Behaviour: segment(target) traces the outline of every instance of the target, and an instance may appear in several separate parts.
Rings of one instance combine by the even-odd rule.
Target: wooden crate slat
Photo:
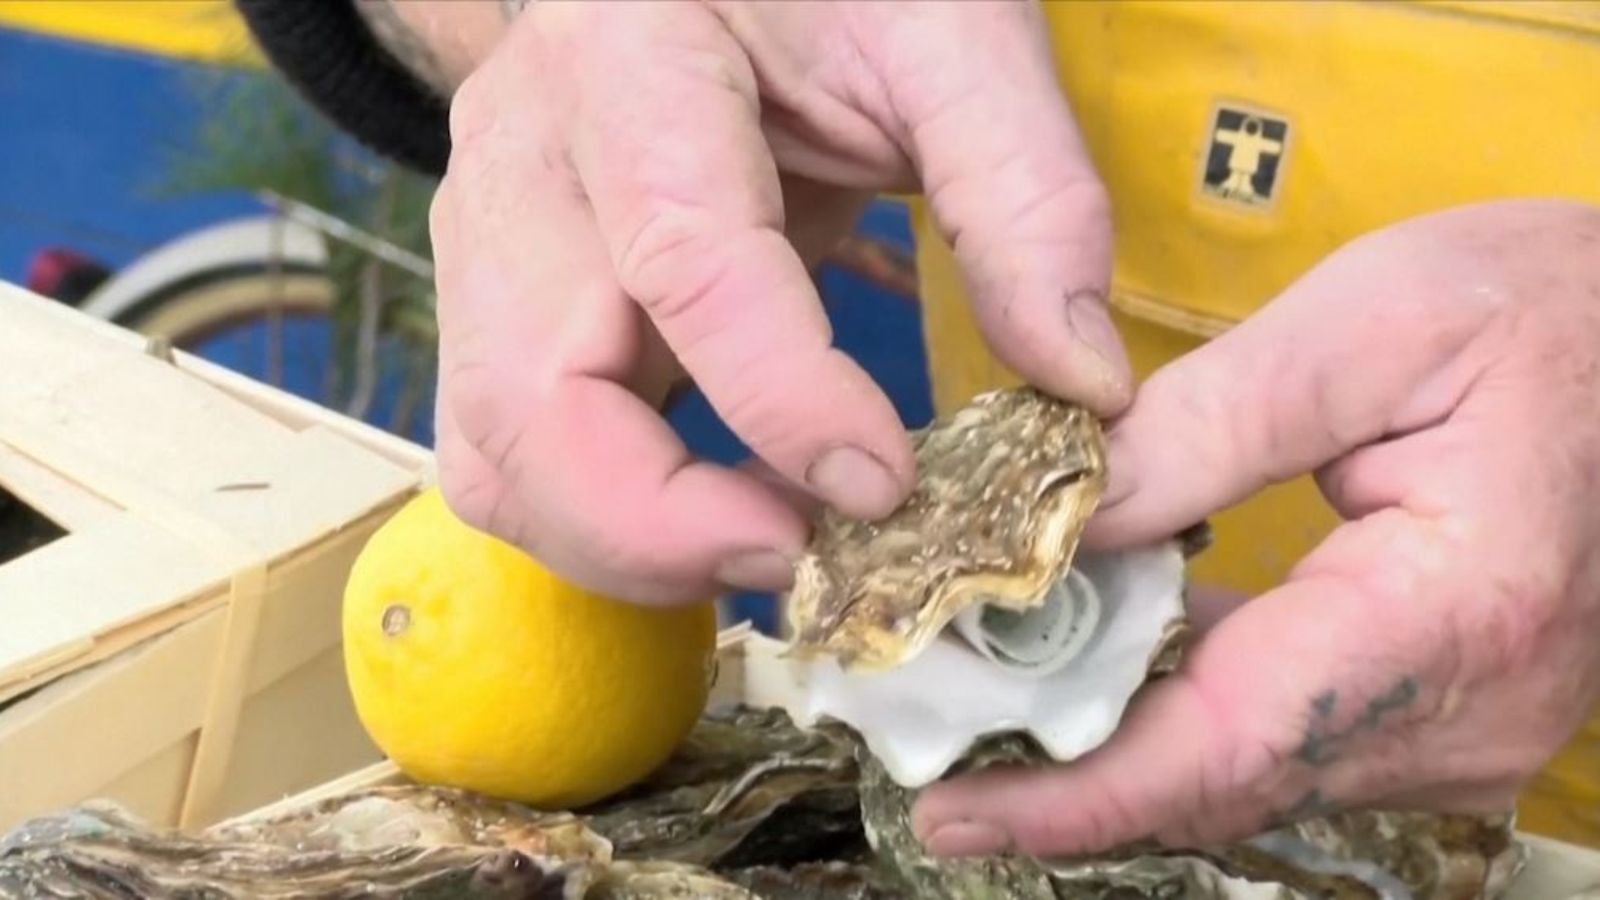
[[[246,565],[235,572],[230,580],[222,636],[210,665],[209,690],[179,819],[180,826],[192,826],[210,815],[224,786],[238,730],[239,718],[246,700],[245,686],[258,638],[258,628],[267,590],[266,565]]]
[[[433,456],[424,448],[192,356],[154,347],[132,332],[8,285],[0,285],[0,486],[66,529],[68,535],[0,566],[0,831],[20,818],[101,795],[126,801],[163,824],[193,824],[294,791],[378,758],[344,691],[338,615],[343,580],[366,537],[432,478]]]
[[[411,494],[417,482],[417,474],[376,459],[363,449],[319,425],[295,434],[278,448],[275,455],[256,466],[261,476],[254,481],[238,480],[247,489],[218,490],[215,486],[178,497],[184,507],[274,560],[344,528],[349,523],[391,502],[399,494]]]
[[[254,470],[259,480],[230,482],[217,489],[172,499],[128,486],[116,490],[132,504],[129,512],[93,530],[72,534],[0,568],[0,606],[8,617],[0,628],[0,692],[12,679],[36,676],[45,660],[59,660],[65,644],[103,635],[164,611],[203,592],[222,590],[234,571],[264,564],[329,536],[409,492],[416,476],[382,463],[322,428],[291,435],[277,455]],[[83,602],[59,606],[62,584]]]
[[[77,484],[61,473],[5,444],[0,443],[0,486],[24,504],[67,531],[81,529],[120,511],[120,507]]]
[[[368,537],[410,496],[405,494],[383,508],[351,523],[334,539],[323,540],[289,558],[274,564],[269,571],[269,591],[275,600],[264,607],[258,629],[258,643],[245,690],[253,695],[341,642],[341,602],[329,602],[329,598],[342,598],[345,575]]]
[[[310,788],[335,773],[363,767],[383,758],[359,722],[345,684],[342,651],[334,646],[252,696],[244,708],[226,782],[213,802],[211,813],[203,821],[237,814],[284,796],[286,783]]]
[[[23,452],[65,471],[68,465],[55,457],[58,448],[100,452],[97,467],[70,469],[72,477],[123,506],[128,500],[108,492],[130,483],[171,494],[184,494],[251,475],[254,462],[270,459],[295,432],[263,414],[233,401],[226,394],[149,355],[85,332],[73,322],[46,315],[42,302],[0,287],[0,402],[0,423],[15,417],[30,425],[48,447],[18,447]],[[0,425],[0,437],[11,443],[9,426]]]
[[[432,483],[433,457],[426,449],[382,429],[268,385],[220,365],[176,349],[170,353],[171,365],[236,401],[295,431],[318,425],[328,427],[392,463],[406,469],[420,472],[425,483]],[[76,344],[91,338],[101,346],[142,353],[147,343],[142,336],[114,324],[88,316],[62,304],[39,297],[10,285],[0,283],[0,323],[53,321],[79,335]]]
[[[138,623],[154,614],[209,595],[215,597],[232,572],[222,560],[198,552],[190,542],[126,512],[90,528],[72,533],[0,567],[0,693],[15,682],[93,658],[94,643],[129,628],[139,631]]]
[[[197,735],[192,733],[170,744],[159,752],[129,769],[101,787],[91,789],[91,795],[105,798],[131,810],[138,810],[142,818],[154,823],[169,824],[177,821],[192,761]]]
[[[222,635],[223,610],[215,609],[208,615],[91,669],[60,679],[12,707],[0,719],[0,831],[9,823],[68,805],[95,794],[137,762],[149,758],[196,728],[211,688],[204,677],[193,677],[210,669]]]

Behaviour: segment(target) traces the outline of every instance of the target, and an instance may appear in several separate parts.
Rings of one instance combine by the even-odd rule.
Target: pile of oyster
[[[1291,824],[1234,846],[1182,852],[1139,846],[1069,863],[1008,855],[953,861],[928,857],[910,831],[909,810],[918,790],[952,771],[999,762],[1028,765],[1072,760],[1107,740],[1142,686],[1179,665],[1185,640],[1185,561],[1199,549],[1195,533],[1113,555],[1079,552],[1078,539],[1105,486],[1106,462],[1100,425],[1083,410],[1024,388],[987,394],[949,419],[914,434],[920,482],[906,505],[882,521],[865,523],[823,514],[789,600],[788,664],[796,677],[785,708],[712,709],[669,762],[644,783],[593,808],[547,813],[451,790],[408,784],[365,788],[275,816],[234,821],[189,836],[147,828],[111,805],[91,804],[28,823],[0,840],[0,897],[279,898],[810,898],[1476,898],[1497,896],[1522,865],[1510,819],[1355,812]]]

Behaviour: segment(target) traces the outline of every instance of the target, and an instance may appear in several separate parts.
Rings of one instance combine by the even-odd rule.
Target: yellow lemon
[[[674,608],[646,608],[596,595],[561,580],[520,550],[469,527],[453,515],[436,488],[417,495],[372,535],[353,566],[344,597],[343,630],[347,678],[360,719],[376,744],[409,776],[421,782],[454,786],[547,809],[580,807],[630,786],[662,764],[703,712],[715,663],[716,621],[712,603]]]

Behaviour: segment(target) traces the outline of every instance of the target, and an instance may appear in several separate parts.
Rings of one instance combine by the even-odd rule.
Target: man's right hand
[[[890,403],[865,372],[837,349],[807,267],[843,235],[875,191],[921,189],[962,266],[978,324],[997,357],[1031,383],[1111,416],[1123,410],[1132,392],[1127,363],[1105,307],[1110,265],[1108,202],[1058,87],[1041,11],[1031,4],[682,3],[530,5],[453,98],[453,154],[432,215],[441,337],[438,449],[444,493],[464,520],[521,546],[563,576],[615,596],[648,603],[701,599],[718,586],[781,590],[806,536],[805,520],[791,501],[798,494],[864,519],[886,514],[904,498],[915,476],[909,441]],[[761,464],[730,470],[693,459],[658,412],[670,385],[688,376]]]

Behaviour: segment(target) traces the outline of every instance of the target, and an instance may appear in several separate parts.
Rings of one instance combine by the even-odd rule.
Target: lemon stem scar
[[[381,623],[382,631],[386,636],[395,637],[403,633],[409,628],[411,617],[410,608],[402,604],[395,604],[387,607],[382,614]]]

